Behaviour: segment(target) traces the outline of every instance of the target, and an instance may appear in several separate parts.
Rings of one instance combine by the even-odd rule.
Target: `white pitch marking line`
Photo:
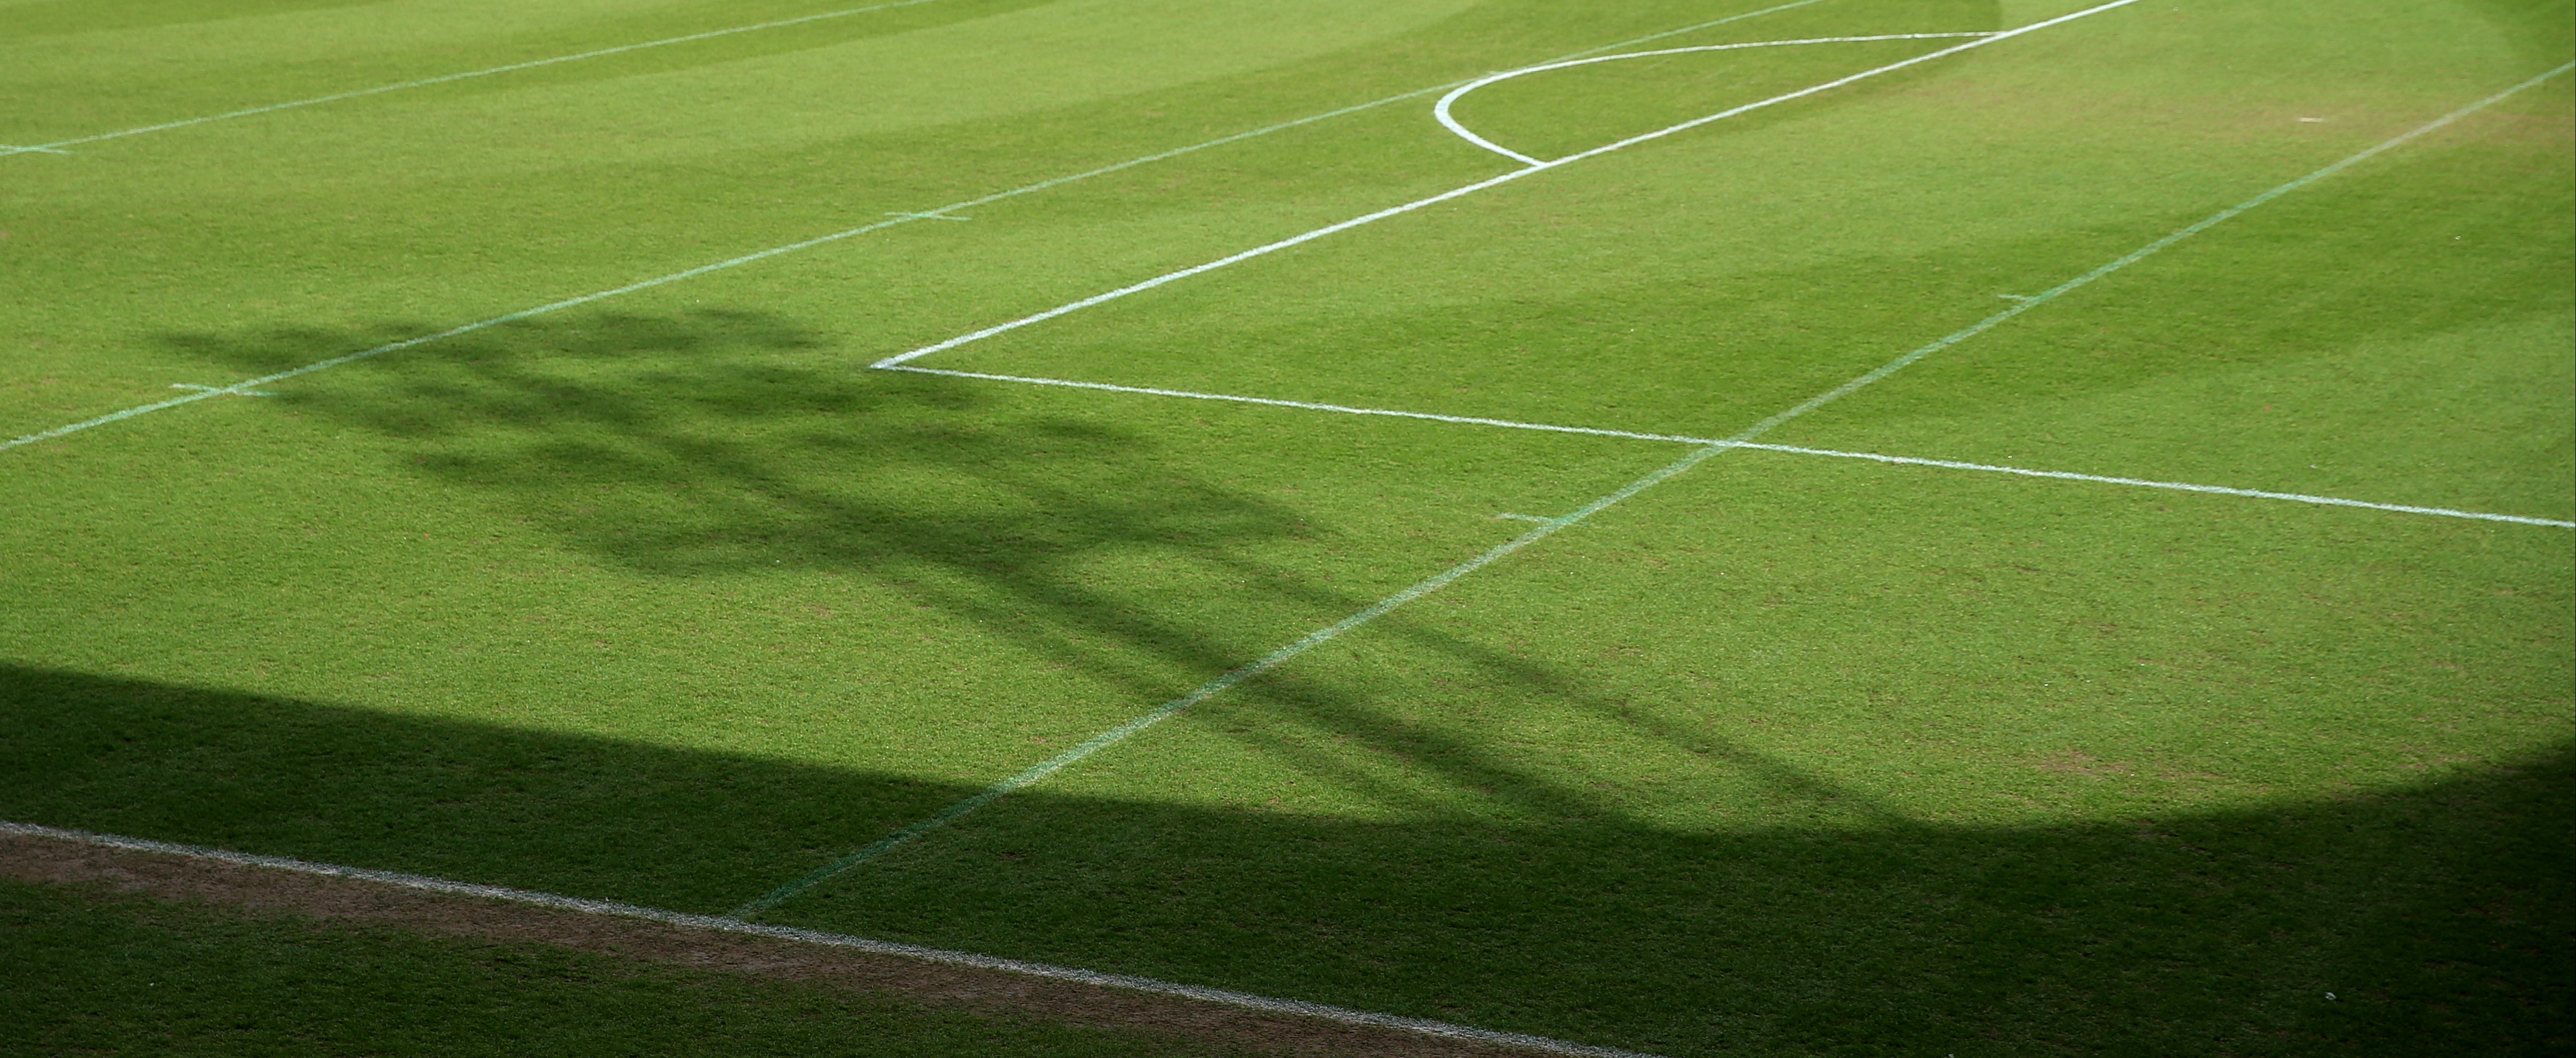
[[[871,224],[588,295],[565,300],[314,363],[289,371],[236,384],[246,386],[263,384],[659,286],[862,235],[910,222],[908,218]],[[1360,112],[1446,90],[1457,82],[1412,91],[1136,158],[941,207],[927,212],[942,213],[978,207]],[[194,395],[132,407],[83,421],[0,442],[0,452],[198,401],[211,394]],[[1626,47],[1823,2],[1819,0],[1797,1],[1572,53],[1577,56]]]
[[[885,215],[894,217],[918,220],[939,220],[944,221],[967,222],[973,218],[955,216],[939,212],[914,212],[888,211]]]
[[[1556,520],[1550,518],[1506,512],[1493,515],[1495,520],[1504,520],[1544,524],[1551,524]]]
[[[2218,213],[1958,331],[1927,344],[1724,439],[1704,442],[1696,451],[1568,515],[1550,521],[1257,660],[1230,671],[1181,696],[847,856],[769,892],[736,910],[736,917],[756,915],[801,892],[1121,742],[1224,691],[1552,535],[1732,449],[1754,447],[1754,439],[1888,377],[1925,358],[1976,337],[2035,308],[2095,282],[2233,217],[2458,121],[2469,115],[2576,68],[2574,61]],[[1215,395],[1091,384],[1040,382],[1084,388],[1229,400]],[[1505,421],[1385,412],[1402,417],[1509,426]],[[1245,402],[1370,413],[1366,410],[1239,397]],[[2051,22],[2060,22],[2137,2],[2120,0]],[[1537,427],[1554,431],[1638,437],[1653,436],[1572,428]],[[918,372],[1023,381],[1037,381],[914,368]]]
[[[1402,418],[1454,424],[1696,445],[1729,445],[1716,439],[1371,408],[1246,396],[904,366],[888,370],[981,380],[1154,396],[1270,406],[1350,415]],[[2570,528],[2576,528],[2576,522],[2443,508],[2370,502],[2331,497],[1980,464],[1869,453],[1764,444],[1732,444],[1736,447],[1775,452],[2079,481],[2471,519]],[[1498,519],[1544,521],[1530,516],[1498,513]]]
[[[642,50],[931,3],[937,0],[898,0],[894,2],[704,32],[392,84],[68,139],[36,146],[0,147],[0,155],[34,152],[69,153],[55,148],[132,136],[423,87]]]
[[[1524,423],[1505,420],[1457,416],[1177,390],[927,368],[899,364],[885,370],[983,380],[1146,395],[1264,405],[1367,416],[1379,416],[1642,440],[1705,444],[1716,443],[1706,438]]]
[[[1452,116],[1452,105],[1469,94],[1496,83],[1538,73],[1609,62],[1680,54],[1845,43],[1989,37],[2002,35],[1994,32],[1942,32],[1838,37],[1696,46],[1562,61],[1491,74],[1453,90],[1435,104],[1434,115],[1445,128],[1474,145],[1532,167],[1548,164],[1537,158],[1509,150],[1469,130]]]
[[[1738,115],[1780,104],[2130,5],[2140,0],[2115,0],[2085,10],[1987,36],[1793,92],[1747,104],[1547,162],[1538,163],[1442,193],[1316,229],[1203,264],[1177,271],[874,362],[872,368],[886,368],[1126,297],[1332,235],[1490,189],[1535,174],[1663,138]]]
[[[2150,480],[1898,456],[1775,445],[1750,444],[1736,446],[1774,452],[1871,461],[1889,464],[1920,466],[2241,497],[2498,522],[2576,529],[2576,521],[2559,520],[2431,507],[2370,502],[2322,496]]]
[[[401,887],[410,889],[726,933],[798,942],[1029,977],[1158,994],[1240,1008],[1586,1058],[1652,1058],[1656,1056],[1522,1034],[1163,981],[796,928],[757,924],[730,917],[710,916],[491,885],[30,824],[0,821],[0,833]]]
[[[1732,437],[1705,445],[1690,455],[1564,517],[1550,521],[1261,658],[1223,674],[1193,690],[848,855],[774,889],[735,910],[738,918],[760,914],[785,900],[1121,742],[1224,691],[1330,641],[1687,470],[1705,460],[1746,442],[2027,310],[2028,306],[2017,306],[1982,323],[1921,348],[1823,394],[1759,422]],[[898,368],[903,361],[1290,245],[1580,159],[1717,119],[1704,118],[1364,217],[1083,301],[876,363],[878,369]],[[1973,47],[2138,2],[2116,1],[1974,42]],[[2044,294],[2052,299],[2145,256],[2143,251]],[[1922,62],[1948,52],[1935,52],[1900,65]],[[1847,83],[1871,75],[1860,73],[1833,83]],[[1821,89],[1811,89],[1779,98],[1796,98]]]
[[[273,397],[279,395],[271,392],[243,389],[237,387],[220,387],[183,383],[173,383],[169,388],[182,390],[199,391],[209,395],[226,394],[259,397]]]
[[[905,0],[898,2],[708,32],[389,85],[66,140],[42,146],[0,146],[0,156],[21,153],[71,154],[59,147],[166,130],[301,107],[645,49],[927,3],[934,0]],[[1572,53],[1565,59],[1641,44],[1818,3],[1825,0],[1797,0],[1788,3]],[[1281,125],[1287,128],[1455,87],[1453,82]],[[1243,134],[1184,149],[1181,153],[1270,132],[1277,128]]]

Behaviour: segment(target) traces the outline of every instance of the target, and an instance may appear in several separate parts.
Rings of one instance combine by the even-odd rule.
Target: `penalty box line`
[[[1708,446],[1560,519],[1551,520],[1250,663],[1227,672],[1193,690],[898,831],[755,898],[733,913],[747,919],[938,829],[1175,716],[1216,695],[1544,539],[1727,450],[1872,383],[1925,356],[1978,333],[2095,278],[2089,276],[2049,292],[1758,423],[1735,436]],[[892,369],[917,359],[1380,220],[1738,114],[2138,2],[2115,0],[2109,3],[1674,126],[1322,228],[879,361],[871,368]]]
[[[1530,1035],[1177,983],[1150,978],[1023,961],[828,932],[754,923],[731,917],[699,915],[630,904],[401,873],[0,820],[0,834],[19,836],[355,881],[609,917],[635,919],[679,927],[797,942],[1021,976],[1162,995],[1239,1008],[1585,1058],[1656,1058],[1645,1054]]]
[[[133,418],[448,339],[702,276],[912,223],[928,217],[1012,199],[1444,91],[1470,82],[1463,80],[1419,89],[1148,155],[924,211],[897,213],[894,218],[603,291],[563,300],[320,361],[289,370],[154,403],[130,407],[82,421],[0,441],[1,452]],[[1576,52],[1553,62],[1636,45],[1821,3],[1825,0],[1795,1]]]
[[[758,897],[735,911],[736,917],[749,918],[1125,740],[1204,701],[1468,575],[1558,533],[1729,450],[1744,447],[1773,430],[1876,383],[1921,360],[1973,338],[2237,216],[2451,124],[2576,68],[2571,62],[2229,208],[1915,350],[1727,437],[1706,443],[1688,455],[1561,518],[1544,521],[1531,530],[1257,660],[1226,673],[1181,696],[878,841]],[[2136,0],[2120,0],[2068,18],[2128,5]],[[1695,440],[1661,435],[1633,435],[1642,439]],[[1171,276],[1208,271],[1208,265]],[[1052,314],[1099,301],[1093,298]],[[900,364],[880,362],[876,367],[888,370]],[[1501,425],[1503,420],[1479,420],[1482,424]]]
[[[1760,443],[1731,444],[1715,439],[1342,405],[1258,397],[940,369],[903,365],[886,370],[1019,384],[1287,408],[1359,416],[1386,417],[1563,434],[1700,445],[1721,445],[1770,452],[2114,485],[2541,526],[2576,529],[2576,521],[2570,521],[2443,508],[2361,501],[2334,497],[2027,468],[1905,456]],[[1528,516],[1501,516],[1533,521]]]
[[[1539,162],[1477,182],[1313,230],[1217,259],[879,360],[870,366],[883,369],[969,344],[1294,247],[1312,241],[1485,191],[1534,175],[1629,148],[1754,111],[1816,95],[1868,79],[1984,47],[2130,5],[2140,0],[2114,0],[2099,6],[1971,40],[1967,42],[1621,140],[1550,161]]]

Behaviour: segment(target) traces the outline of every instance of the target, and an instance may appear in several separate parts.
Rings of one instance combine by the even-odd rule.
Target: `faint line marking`
[[[34,146],[0,146],[0,156],[29,152],[68,153],[55,148],[103,141],[322,104],[667,46],[931,3],[938,0],[899,0],[888,3],[704,32],[373,87],[67,139]]]
[[[913,220],[902,218],[866,225],[591,294],[564,300],[340,356],[236,384],[241,387],[262,385],[522,320],[876,232]],[[934,215],[978,207],[1360,112],[1445,90],[1460,82],[1451,82],[1378,99],[1123,161],[924,211]],[[0,452],[196,402],[214,394],[197,394],[128,408],[0,442]],[[1798,0],[1788,3],[1572,53],[1571,58],[1626,47],[1819,3],[1826,0]]]

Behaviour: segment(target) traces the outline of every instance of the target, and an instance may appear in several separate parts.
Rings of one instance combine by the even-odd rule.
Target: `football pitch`
[[[0,821],[450,880],[1318,1004],[1574,1054],[2565,1053],[2576,946],[2576,10],[2558,0],[1086,0],[0,0]],[[1135,1053],[1196,1044],[888,1007],[860,1015],[801,994],[639,999],[566,968],[498,984],[465,948],[192,917],[79,890],[0,882],[0,1019],[42,1052],[377,1053]],[[249,985],[246,965],[404,983],[319,1014]],[[131,991],[193,965],[186,996]]]

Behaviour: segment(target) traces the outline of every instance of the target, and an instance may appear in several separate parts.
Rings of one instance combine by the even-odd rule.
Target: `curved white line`
[[[1466,84],[1448,93],[1435,104],[1434,114],[1441,124],[1456,135],[1482,148],[1533,167],[1547,164],[1539,159],[1505,148],[1469,130],[1454,118],[1450,110],[1456,101],[1485,86],[1536,73],[1606,62],[1689,53],[1827,44],[1998,36],[1997,32],[1945,32],[1820,38],[1697,46],[1586,58],[1545,64],[1493,74]]]

